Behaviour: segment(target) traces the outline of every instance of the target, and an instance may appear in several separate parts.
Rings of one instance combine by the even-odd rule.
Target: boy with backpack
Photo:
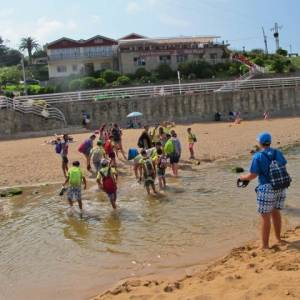
[[[62,142],[60,138],[57,139],[55,148],[55,152],[60,155],[61,155],[62,161],[62,167],[63,173],[65,178],[67,178],[68,168],[68,161],[69,163],[68,156],[69,138],[67,134],[65,134],[64,133],[63,138]]]
[[[90,155],[91,151],[93,148],[93,143],[96,138],[96,135],[93,134],[79,146],[78,151],[84,155],[86,159],[87,165],[87,170],[90,171],[91,171],[90,158],[91,158]]]
[[[99,188],[100,189],[104,191],[108,196],[112,205],[113,209],[116,209],[117,191],[117,173],[115,169],[109,165],[109,162],[105,159],[104,158],[101,162],[101,168],[97,176],[97,181]]]
[[[82,171],[81,172],[80,166],[80,162],[78,161],[74,161],[73,163],[73,167],[70,168],[65,182],[63,185],[63,189],[68,183],[69,185],[67,195],[68,200],[70,207],[73,207],[73,200],[76,200],[81,211],[82,212],[81,188],[82,182],[84,185],[84,189],[88,188],[87,187],[87,183]]]
[[[97,144],[91,151],[91,155],[90,153],[91,159],[92,161],[96,171],[98,173],[101,167],[101,160],[106,157],[106,155],[105,151],[103,147],[103,143],[100,139],[98,142],[97,140]]]
[[[286,196],[286,188],[288,188],[291,182],[291,178],[287,172],[286,167],[287,162],[282,153],[278,150],[270,147],[271,146],[272,138],[270,134],[266,132],[262,132],[257,138],[261,151],[254,154],[249,174],[240,177],[238,182],[242,182],[245,187],[249,182],[257,177],[259,183],[256,189],[257,197],[257,212],[261,215],[262,237],[262,249],[269,249],[269,242],[271,223],[272,219],[276,238],[278,243],[283,243],[281,236],[281,215],[280,210],[283,209]]]
[[[168,162],[168,159],[166,155],[164,154],[163,153],[162,149],[157,149],[157,156],[156,160],[157,166],[157,173],[159,184],[160,189],[166,188],[166,181],[165,174]]]
[[[115,148],[113,142],[113,137],[111,134],[109,138],[105,143],[104,148],[107,155],[110,159],[111,160],[110,163],[111,166],[116,168],[117,167],[116,160]]]
[[[196,138],[195,134],[192,133],[192,129],[190,128],[187,129],[188,136],[188,140],[190,155],[190,159],[195,159],[194,152],[194,143],[197,142],[197,138]]]
[[[146,150],[143,149],[141,152],[142,158],[140,161],[140,166],[141,172],[139,173],[143,174],[144,184],[148,194],[150,195],[150,186],[155,194],[157,193],[157,192],[155,188],[155,173],[156,175],[155,165],[150,157],[147,156],[147,154]],[[140,182],[142,179],[142,177],[140,177]]]

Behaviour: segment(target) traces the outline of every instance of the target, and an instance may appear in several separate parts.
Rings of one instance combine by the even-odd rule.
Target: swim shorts
[[[160,178],[165,177],[165,175],[166,169],[164,168],[157,168],[157,173],[158,177],[162,177]]]
[[[68,160],[67,156],[62,156],[62,160],[64,164],[68,164],[69,160]]]
[[[68,192],[67,194],[68,200],[81,200],[81,187],[79,186],[71,186],[68,188]]]
[[[147,179],[146,177],[144,181],[145,187],[151,186],[150,185],[154,184],[154,179],[151,177],[147,177]]]
[[[170,164],[174,164],[177,163],[175,164],[179,163],[180,157],[181,156],[175,153],[172,153],[170,156]]]
[[[265,185],[260,185],[256,188],[257,198],[257,210],[260,214],[264,214],[272,212],[273,209],[282,209],[284,206],[284,204],[286,196],[286,189],[280,190],[274,190],[271,185],[272,184],[263,184]]]

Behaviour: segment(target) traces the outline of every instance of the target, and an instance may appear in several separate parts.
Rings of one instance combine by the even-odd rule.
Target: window
[[[102,70],[111,69],[111,64],[109,63],[103,63],[102,62],[101,67]]]
[[[72,71],[76,72],[78,69],[78,65],[72,65]]]
[[[134,57],[133,61],[134,59],[134,64],[138,66],[145,66],[146,64],[145,59],[141,57]]]
[[[67,67],[64,65],[61,65],[57,66],[57,72],[59,73],[63,73],[67,72]]]
[[[161,63],[171,63],[171,56],[169,55],[162,55],[164,56],[160,56],[159,59]]]
[[[188,57],[187,55],[177,55],[177,62],[180,63],[187,61]]]

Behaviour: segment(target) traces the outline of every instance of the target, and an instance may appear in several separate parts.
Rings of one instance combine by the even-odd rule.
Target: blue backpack
[[[271,160],[270,158],[266,153],[262,152],[263,155],[270,161],[269,172],[270,181],[271,185],[274,190],[279,190],[287,188],[291,185],[292,180],[287,170],[285,165],[279,165],[277,161],[276,160],[276,156],[277,152],[275,149],[274,154],[274,156]]]
[[[57,154],[61,154],[62,150],[62,143],[60,142],[58,143],[57,143],[55,147],[55,151]]]

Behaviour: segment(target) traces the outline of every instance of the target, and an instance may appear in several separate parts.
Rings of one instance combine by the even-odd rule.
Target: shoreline
[[[300,226],[296,226],[292,229],[288,229],[283,235],[284,239],[288,242],[286,245],[279,245],[275,244],[268,250],[261,250],[258,245],[259,241],[251,241],[246,243],[242,246],[233,248],[227,255],[214,259],[207,263],[193,266],[194,270],[183,275],[171,279],[166,276],[157,275],[134,277],[125,279],[120,281],[115,285],[102,293],[90,298],[90,300],[106,300],[111,299],[115,300],[136,299],[164,299],[169,300],[174,299],[183,300],[187,299],[196,300],[230,299],[234,300],[241,299],[256,299],[260,297],[265,300],[298,298],[300,296],[299,277],[297,271],[300,270],[300,260],[298,254],[300,250]],[[289,282],[284,284],[288,275]]]

